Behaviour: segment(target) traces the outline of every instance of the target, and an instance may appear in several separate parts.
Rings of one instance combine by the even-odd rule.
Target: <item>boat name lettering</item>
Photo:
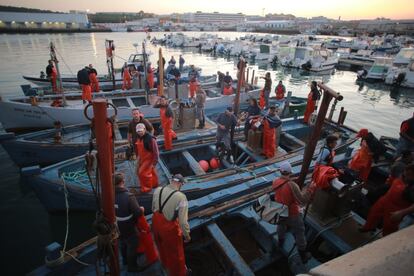
[[[41,111],[35,110],[35,111],[27,109],[14,108],[14,111],[18,112],[31,113],[40,115],[45,114],[47,113],[45,111]]]

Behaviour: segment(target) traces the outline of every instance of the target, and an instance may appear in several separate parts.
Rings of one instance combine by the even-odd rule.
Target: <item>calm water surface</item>
[[[99,74],[107,72],[104,43],[105,39],[113,39],[116,47],[115,67],[121,67],[124,61],[131,53],[135,52],[134,43],[141,44],[145,36],[143,33],[93,33],[89,34],[50,34],[0,35],[0,97],[22,96],[20,85],[26,83],[21,76],[27,74],[38,75],[46,67],[49,57],[48,44],[53,41],[57,49],[61,72],[67,74],[75,73],[84,66],[93,63]],[[3,221],[0,233],[1,254],[0,271],[4,275],[18,275],[29,271],[44,262],[44,246],[53,241],[63,243],[65,226],[65,217],[61,215],[49,215],[26,185],[20,184],[18,170],[10,160],[4,151],[0,148],[0,215]],[[391,87],[379,84],[370,84],[360,85],[356,83],[356,73],[348,71],[337,71],[321,76],[310,75],[297,70],[288,70],[280,67],[273,69],[266,64],[249,64],[249,68],[256,70],[255,76],[264,76],[265,72],[270,71],[273,78],[273,89],[279,80],[283,81],[288,91],[292,91],[295,96],[306,97],[309,90],[309,81],[314,80],[322,80],[345,97],[338,105],[337,110],[343,106],[348,112],[346,124],[357,129],[365,127],[377,135],[397,136],[401,121],[410,117],[414,109],[414,90],[406,89],[391,89]],[[187,64],[194,64],[203,68],[203,74],[213,74],[219,70],[223,72],[228,71],[235,77],[236,68],[234,60],[199,53],[195,50],[168,49],[162,48],[167,61],[173,54],[178,61],[178,55],[183,54]],[[93,214],[83,214],[75,213],[70,216],[69,248],[74,246],[93,235],[91,228]],[[158,48],[149,44],[147,50],[154,54],[150,59],[155,64],[158,59]],[[243,34],[237,33],[216,33],[222,37],[235,39]],[[152,33],[156,37],[162,37],[163,33]],[[202,33],[188,33],[188,35],[198,36]],[[334,120],[339,115],[337,111]]]

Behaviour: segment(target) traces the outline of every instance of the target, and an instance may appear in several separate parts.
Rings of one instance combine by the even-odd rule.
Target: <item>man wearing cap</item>
[[[337,178],[339,175],[338,171],[332,167],[333,161],[335,154],[335,148],[337,144],[338,138],[336,135],[328,135],[324,147],[322,147],[316,160],[316,162],[312,176],[312,180],[321,188],[330,188],[330,180]]]
[[[180,190],[185,181],[181,174],[177,174],[173,176],[170,184],[164,187],[155,189],[152,204],[153,217],[152,218],[152,228],[155,241],[159,251],[161,262],[170,276],[185,276],[187,272],[184,253],[183,242],[188,242],[191,240],[190,233],[190,228],[188,222],[188,202],[186,197]]]
[[[276,131],[275,133],[276,128],[280,126],[282,122],[277,114],[275,106],[271,106],[268,111],[268,112],[263,118],[263,153],[267,158],[271,158],[275,156],[276,151]]]
[[[236,116],[234,115],[233,108],[228,106],[225,112],[220,114],[217,119],[216,121],[217,125],[216,142],[216,147],[222,145],[220,144],[224,144],[224,147],[227,152],[227,158],[231,160],[231,136],[230,131],[238,124]]]
[[[300,211],[300,206],[306,204],[310,199],[316,187],[313,182],[309,188],[302,192],[297,183],[294,182],[291,177],[292,173],[292,168],[289,162],[285,161],[279,166],[281,176],[273,181],[272,187],[275,192],[275,201],[287,206],[288,210],[288,217],[281,220],[278,225],[277,228],[279,247],[283,247],[285,239],[285,235],[288,229],[294,235],[299,254],[303,263],[306,263],[310,257],[310,253],[306,251],[307,244],[305,234],[305,226]]]
[[[399,157],[403,151],[408,150],[412,152],[414,152],[414,112],[412,117],[402,122],[400,126],[400,136],[398,144],[396,153],[396,157]]]
[[[159,154],[158,146],[156,140],[156,138],[146,131],[145,124],[139,123],[136,127],[137,138],[135,145],[136,153],[138,160],[137,173],[140,183],[140,188],[142,193],[150,192],[154,188],[158,186],[158,179],[155,167],[158,162]]]
[[[114,176],[115,194],[115,211],[117,223],[120,235],[119,237],[122,259],[124,265],[127,265],[127,271],[129,272],[138,271],[137,260],[138,255],[136,250],[139,244],[139,232],[135,225],[138,219],[144,215],[144,208],[139,206],[135,196],[131,193],[128,190],[125,186],[125,182],[124,175],[120,173],[116,173]]]
[[[144,114],[140,112],[139,108],[134,108],[132,111],[132,117],[134,117],[130,121],[128,125],[128,131],[127,138],[130,144],[135,145],[135,144],[137,137],[136,130],[136,126],[140,123],[144,124],[146,129],[149,133],[153,135],[154,133],[154,129],[152,125],[148,120],[144,118]]]
[[[358,175],[361,180],[366,182],[370,173],[374,155],[371,144],[368,139],[374,135],[366,129],[361,129],[356,136],[361,139],[360,147],[350,161],[348,165],[349,168],[358,173]]]

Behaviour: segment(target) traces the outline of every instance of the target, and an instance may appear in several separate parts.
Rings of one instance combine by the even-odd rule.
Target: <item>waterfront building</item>
[[[16,12],[0,12],[0,29],[14,29],[18,30],[31,29],[86,29],[90,27],[89,21],[86,13],[38,13]]]

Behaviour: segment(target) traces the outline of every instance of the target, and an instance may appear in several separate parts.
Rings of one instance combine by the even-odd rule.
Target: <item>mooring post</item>
[[[315,151],[316,145],[320,137],[321,132],[330,103],[333,97],[339,101],[343,100],[343,96],[339,94],[324,84],[319,81],[318,86],[323,92],[323,98],[319,108],[319,110],[315,125],[310,136],[310,138],[306,146],[302,165],[300,175],[297,183],[302,187],[304,184],[305,179]]]

